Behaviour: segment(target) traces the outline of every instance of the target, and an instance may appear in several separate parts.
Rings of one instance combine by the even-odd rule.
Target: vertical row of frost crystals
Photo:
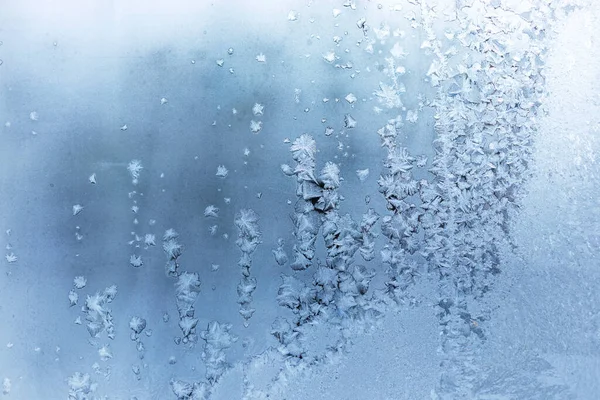
[[[294,234],[296,238],[296,243],[293,248],[294,260],[291,266],[294,270],[303,270],[309,267],[315,254],[315,244],[319,228],[320,220],[316,208],[317,202],[322,211],[338,199],[330,198],[322,199],[322,191],[318,184],[315,174],[315,163],[316,143],[310,135],[303,134],[293,142],[291,147],[292,157],[296,162],[296,166],[293,170],[287,165],[281,166],[285,174],[297,176],[297,186],[296,193],[298,200],[295,206],[295,213],[293,217],[295,228]]]
[[[350,327],[349,321],[370,321],[379,315],[367,293],[374,272],[363,266],[353,264],[353,258],[358,249],[365,260],[371,260],[374,255],[374,243],[375,235],[372,230],[379,217],[372,209],[365,213],[359,225],[349,214],[340,215],[338,211],[341,198],[338,190],[342,181],[338,164],[326,162],[319,175],[315,176],[315,161],[316,143],[311,136],[304,134],[291,145],[292,156],[297,163],[296,170],[283,165],[283,171],[289,175],[296,175],[298,200],[293,218],[296,228],[295,233],[297,244],[294,249],[297,262],[291,266],[294,271],[303,270],[310,266],[318,233],[321,228],[327,255],[325,265],[318,262],[311,286],[295,276],[283,275],[277,298],[279,304],[291,310],[296,318],[291,324],[284,318],[277,319],[272,327],[272,333],[280,343],[279,351],[297,362],[302,359],[311,362],[317,361],[322,357],[339,350],[345,346],[345,339]],[[304,331],[321,323],[339,325],[342,337],[323,354],[313,354],[308,359],[303,343]]]
[[[166,271],[168,276],[175,277],[177,280],[175,284],[176,301],[179,317],[179,326],[182,332],[182,338],[176,338],[176,343],[195,344],[198,338],[196,332],[196,327],[198,320],[195,316],[195,309],[194,305],[200,291],[201,282],[198,274],[185,271],[180,273],[178,270],[179,265],[177,261],[182,253],[183,247],[177,241],[179,234],[173,229],[168,229],[163,236],[163,249],[167,257]]]
[[[242,277],[237,287],[238,299],[240,306],[239,314],[244,318],[244,326],[248,327],[250,319],[255,311],[251,306],[252,298],[252,294],[256,288],[256,278],[252,277],[250,271],[252,260],[252,254],[260,242],[261,234],[258,225],[258,216],[252,209],[242,209],[235,218],[235,224],[238,230],[238,238],[236,242],[242,253],[238,263],[241,268]]]
[[[386,215],[382,220],[382,232],[388,240],[381,253],[383,263],[387,265],[388,280],[386,282],[386,289],[396,303],[403,303],[408,301],[407,290],[414,282],[415,277],[418,273],[418,265],[412,255],[418,250],[420,245],[419,230],[421,211],[414,203],[410,202],[411,197],[419,192],[421,184],[412,177],[412,169],[417,160],[409,154],[406,148],[397,146],[396,140],[402,126],[402,120],[400,116],[388,121],[386,125],[378,130],[382,145],[387,151],[387,156],[384,164],[386,168],[385,172],[378,180],[379,190],[387,201],[387,209],[391,211],[391,215]]]

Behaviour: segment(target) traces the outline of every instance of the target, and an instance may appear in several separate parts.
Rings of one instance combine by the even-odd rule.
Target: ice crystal
[[[379,89],[374,93],[378,98],[381,104],[390,109],[393,108],[398,108],[402,107],[402,102],[399,94],[397,90],[392,86],[383,83],[379,83]]]
[[[69,400],[84,400],[93,399],[92,395],[96,388],[96,384],[92,382],[91,378],[89,374],[84,374],[77,372],[68,378],[69,394]]]
[[[127,168],[130,173],[132,177],[132,182],[133,184],[137,184],[140,172],[143,168],[141,162],[138,160],[133,159],[128,165]]]
[[[110,349],[109,345],[104,345],[106,346],[102,346],[98,351],[99,356],[102,361],[106,361],[112,358],[113,358],[112,352]]]
[[[357,124],[357,122],[350,114],[346,114],[344,118],[344,127],[350,129],[355,128]]]
[[[406,121],[412,123],[416,123],[418,119],[418,114],[416,110],[408,110],[407,113],[406,117]]]
[[[261,63],[265,63],[266,61],[266,57],[263,53],[259,53],[255,58],[257,62]]]
[[[278,265],[285,265],[288,261],[288,257],[284,249],[284,242],[282,238],[278,238],[278,247],[274,250],[272,250],[272,252]]]
[[[145,234],[144,239],[144,244],[147,246],[155,246],[156,244],[156,239],[154,234]]]
[[[356,96],[354,94],[350,93],[345,97],[345,100],[350,104],[354,104],[357,100]]]
[[[229,172],[225,166],[223,165],[219,165],[221,166],[218,166],[216,174],[217,177],[225,178],[228,176],[228,172]]]
[[[315,155],[316,151],[316,144],[315,140],[311,136],[307,134],[303,134],[298,138],[294,141],[290,149],[292,153],[295,160],[302,160],[306,158],[313,159]]]
[[[166,230],[163,236],[163,240],[166,241],[173,239],[176,239],[179,235],[173,228]]]
[[[130,329],[136,334],[140,334],[146,327],[146,320],[140,317],[134,316],[130,319],[129,325]]]
[[[322,55],[323,60],[330,64],[332,64],[337,58],[335,52],[331,51],[328,52]]]
[[[368,178],[369,174],[369,169],[367,168],[368,169],[356,170],[356,172],[357,176],[361,182],[363,182]]]
[[[84,208],[82,205],[78,204],[74,205],[73,204],[72,211],[73,216],[75,216],[79,214]]]
[[[323,168],[319,177],[320,181],[322,182],[325,189],[335,189],[339,187],[341,178],[339,177],[340,172],[339,168],[336,164],[331,162],[327,162]]]
[[[262,116],[264,113],[264,107],[262,104],[256,103],[255,103],[252,109],[252,112],[254,116]]]
[[[210,217],[217,218],[218,216],[219,210],[220,209],[213,205],[210,205],[206,207],[204,211],[204,216],[206,217]]]
[[[97,183],[96,178],[96,174],[94,173],[91,175],[90,175],[88,179],[91,184],[95,184]]]
[[[77,289],[81,289],[85,287],[87,283],[87,279],[85,277],[81,276],[76,276],[73,281],[73,286]]]
[[[250,125],[250,130],[252,133],[257,134],[262,130],[262,121],[259,121],[251,120]]]
[[[77,305],[79,297],[79,296],[74,290],[70,290],[68,297],[70,304],[71,307]]]
[[[137,268],[142,266],[143,264],[141,257],[142,256],[136,255],[131,255],[130,257],[130,261],[129,261],[132,266]]]
[[[13,253],[9,253],[11,254],[6,254],[5,257],[8,263],[15,263],[17,260],[17,256]]]
[[[390,51],[390,54],[395,58],[400,59],[406,57],[406,55],[408,55],[404,50],[401,45],[398,42],[394,44],[394,45]]]

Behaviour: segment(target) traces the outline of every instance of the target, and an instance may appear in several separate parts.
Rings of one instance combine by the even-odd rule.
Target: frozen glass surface
[[[237,400],[422,400],[599,399],[600,395],[600,125],[600,4],[592,0],[171,0],[0,0],[0,231],[5,253],[0,261],[0,398],[26,400]]]

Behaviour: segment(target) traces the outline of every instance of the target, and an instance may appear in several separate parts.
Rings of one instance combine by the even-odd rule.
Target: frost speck
[[[259,53],[256,57],[256,61],[261,63],[265,63],[266,61],[266,57],[263,53]]]
[[[289,21],[296,21],[298,18],[298,12],[294,10],[289,11],[289,12],[287,17]]]
[[[9,253],[11,254],[6,254],[6,256],[5,257],[8,263],[13,263],[17,261],[17,256],[13,253]]]
[[[168,102],[168,100],[167,99],[163,97],[163,98],[160,99],[161,106],[162,105],[167,104]]]
[[[221,178],[225,178],[228,176],[228,172],[227,168],[223,165],[219,165],[217,169],[216,176]]]
[[[94,173],[91,175],[90,175],[88,179],[91,184],[95,184],[97,183],[96,178],[96,174]]]
[[[250,124],[250,128],[251,132],[257,134],[261,131],[262,127],[262,121],[259,121],[251,120]]]
[[[256,116],[262,116],[264,113],[264,107],[262,104],[256,103],[255,103],[252,109],[253,114]]]
[[[327,63],[332,64],[336,59],[336,54],[332,51],[330,51],[322,55],[323,58]]]
[[[85,277],[81,276],[78,276],[74,278],[73,282],[73,286],[77,289],[81,289],[85,287],[87,283],[87,279]]]
[[[36,111],[32,111],[31,113],[30,111],[30,120],[34,121],[38,121],[39,117],[39,115]]]

